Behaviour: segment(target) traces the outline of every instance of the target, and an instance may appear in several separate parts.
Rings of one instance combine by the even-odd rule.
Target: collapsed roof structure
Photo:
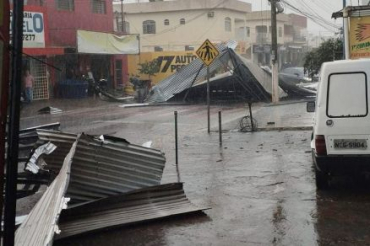
[[[206,98],[207,69],[210,75],[210,85],[211,97],[214,99],[230,99],[245,100],[249,102],[264,101],[270,101],[272,91],[271,74],[243,57],[235,53],[230,44],[225,45],[221,44],[217,46],[220,53],[218,57],[212,62],[208,69],[199,58],[179,70],[174,74],[163,80],[153,87],[147,99],[148,103],[158,103],[165,102],[171,99],[186,100],[190,98],[194,100],[201,100]],[[285,81],[279,78],[279,97],[282,98],[289,95],[298,96],[311,96],[316,93],[294,85],[293,86],[291,81]]]

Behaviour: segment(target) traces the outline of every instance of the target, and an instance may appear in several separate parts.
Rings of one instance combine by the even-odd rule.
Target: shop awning
[[[78,53],[99,54],[111,54],[115,55],[130,54],[139,54],[139,35],[124,35],[120,36],[108,33],[94,32],[81,30],[77,30],[77,37]]]

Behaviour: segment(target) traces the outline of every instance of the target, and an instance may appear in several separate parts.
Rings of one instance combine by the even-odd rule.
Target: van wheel
[[[329,179],[328,174],[320,171],[315,168],[315,170],[316,186],[317,190],[325,190],[329,188],[329,184],[328,179]]]

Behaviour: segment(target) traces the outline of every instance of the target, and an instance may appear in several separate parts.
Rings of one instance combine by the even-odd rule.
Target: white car
[[[318,92],[316,102],[308,102],[306,111],[311,112],[315,111],[314,125],[311,145],[315,167],[316,183],[318,189],[323,189],[328,187],[328,181],[330,177],[339,174],[346,174],[362,172],[370,169],[370,150],[369,146],[370,132],[369,97],[369,87],[368,78],[370,78],[370,59],[363,60],[348,60],[323,63],[321,70],[321,79],[318,88]]]

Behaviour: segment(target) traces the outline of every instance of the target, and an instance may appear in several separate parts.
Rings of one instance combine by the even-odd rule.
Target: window
[[[183,25],[185,25],[185,19],[183,18],[180,19],[180,24]]]
[[[143,22],[143,34],[155,34],[156,32],[156,25],[155,21],[151,20],[147,20]]]
[[[185,47],[185,51],[194,51],[194,46],[186,45]]]
[[[119,31],[123,32],[127,34],[130,33],[130,23],[125,21],[123,23],[126,25],[122,25],[122,21],[120,21],[119,20],[118,25],[117,31]]]
[[[226,17],[225,20],[225,31],[230,32],[231,32],[231,19],[228,17]]]
[[[61,10],[74,11],[74,0],[56,0],[56,6],[58,10]]]
[[[333,74],[329,76],[328,90],[327,107],[327,116],[332,118],[355,117],[365,117],[368,113],[367,79],[365,73],[349,73],[347,74]]]
[[[250,27],[246,27],[246,36],[249,37],[250,37]]]
[[[168,26],[170,23],[168,19],[165,19],[164,21],[164,25]]]
[[[102,14],[106,14],[106,9],[105,0],[91,0],[91,4],[92,12],[95,13]]]
[[[279,37],[282,37],[282,27],[279,27],[278,32]]]
[[[257,33],[267,33],[267,26],[256,26],[256,29]]]

